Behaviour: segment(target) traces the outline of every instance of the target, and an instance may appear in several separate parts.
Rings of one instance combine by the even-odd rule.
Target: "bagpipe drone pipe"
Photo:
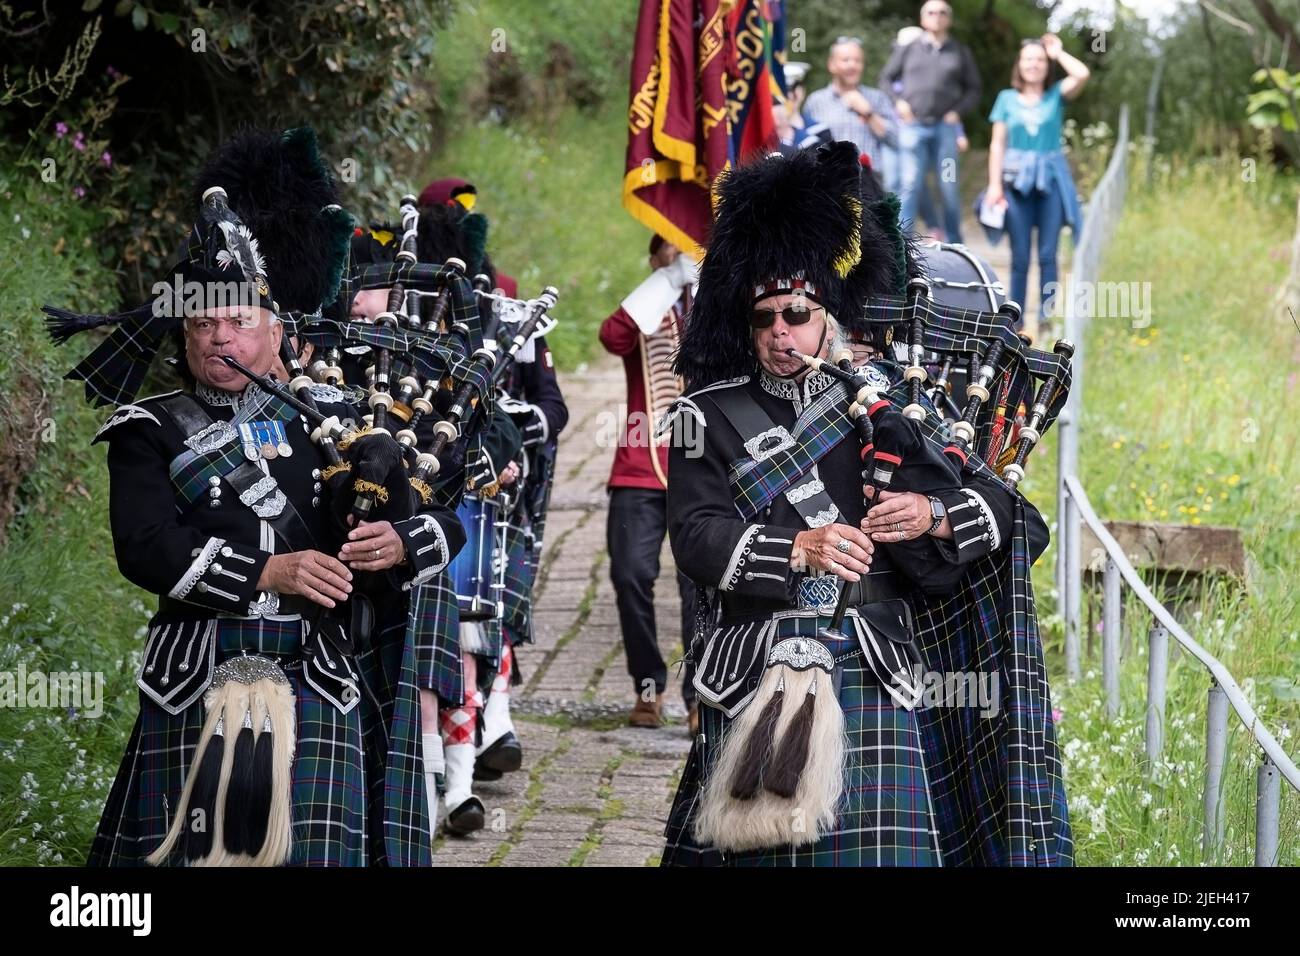
[[[548,313],[559,292],[548,286],[536,300],[517,300],[490,293],[486,276],[467,279],[464,261],[451,256],[441,263],[416,262],[418,215],[412,196],[402,197],[402,238],[394,261],[354,266],[331,314],[305,317],[296,330],[300,344],[310,343],[320,357],[310,365],[314,380],[363,397],[371,411],[366,426],[393,432],[411,472],[411,485],[427,504],[437,483],[450,478],[464,462],[468,489],[494,482],[495,476],[476,469],[484,460],[470,456],[469,441],[491,414],[497,385],[533,339],[555,326]],[[387,308],[372,321],[348,317],[349,306],[357,291],[387,289]],[[372,358],[363,383],[349,380],[347,357],[359,352]],[[484,339],[484,316],[503,310],[511,317],[500,323],[502,335],[493,341]]]
[[[997,312],[959,308],[935,302],[927,279],[912,279],[906,296],[872,296],[854,327],[883,326],[894,330],[894,340],[904,342],[907,356],[902,381],[888,391],[903,407],[902,416],[917,423],[919,431],[942,445],[944,453],[958,470],[986,467],[1013,491],[1024,477],[1025,460],[1063,409],[1072,379],[1071,362],[1074,346],[1066,340],[1058,341],[1050,353],[1034,348],[1017,332],[1021,307],[1007,300]],[[957,404],[951,382],[952,369],[963,369],[967,380],[964,402]]]

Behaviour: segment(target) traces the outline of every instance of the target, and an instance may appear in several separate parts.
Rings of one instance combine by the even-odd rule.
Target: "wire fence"
[[[1277,863],[1282,778],[1300,792],[1300,771],[1260,720],[1228,669],[1189,635],[1143,581],[1120,546],[1094,511],[1078,475],[1079,439],[1086,366],[1086,336],[1097,297],[1086,294],[1099,280],[1101,255],[1122,214],[1128,186],[1129,113],[1126,105],[1121,111],[1116,145],[1106,170],[1088,204],[1084,224],[1073,254],[1069,295],[1064,296],[1065,338],[1075,344],[1072,391],[1058,422],[1057,590],[1064,622],[1067,679],[1074,683],[1081,677],[1080,643],[1083,595],[1082,530],[1086,524],[1101,545],[1105,555],[1102,583],[1102,673],[1107,715],[1116,717],[1120,709],[1120,644],[1123,589],[1127,585],[1149,612],[1145,750],[1149,768],[1155,768],[1163,750],[1170,636],[1209,672],[1202,849],[1207,859],[1214,859],[1224,840],[1223,784],[1230,707],[1261,750],[1256,782],[1255,865],[1272,866]]]

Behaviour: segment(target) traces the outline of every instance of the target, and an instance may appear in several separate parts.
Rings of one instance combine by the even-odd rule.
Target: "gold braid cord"
[[[359,494],[369,492],[373,493],[379,502],[385,504],[388,502],[389,497],[387,489],[382,485],[363,479],[358,478],[353,485],[353,490]]]
[[[340,463],[327,466],[321,473],[321,481],[328,481],[339,474],[349,472],[351,467],[350,462],[340,462]]]
[[[433,491],[430,485],[426,482],[418,478],[409,478],[409,486],[418,493],[424,505],[428,505],[432,503],[433,497]]]
[[[336,444],[339,451],[345,451],[358,439],[372,433],[374,431],[369,425],[360,429],[352,431],[346,434],[339,439]]]

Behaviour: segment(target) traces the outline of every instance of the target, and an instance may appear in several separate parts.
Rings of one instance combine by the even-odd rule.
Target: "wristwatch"
[[[946,507],[940,499],[934,496],[927,496],[930,506],[933,521],[926,534],[933,534],[942,524],[946,516]]]

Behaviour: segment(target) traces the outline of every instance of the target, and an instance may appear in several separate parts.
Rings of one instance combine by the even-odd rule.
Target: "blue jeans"
[[[919,211],[926,172],[933,170],[939,185],[943,210],[943,225],[946,241],[954,243],[961,243],[961,200],[958,170],[957,125],[940,122],[903,124],[899,125],[901,220],[913,228]]]
[[[1040,318],[1050,313],[1050,300],[1058,275],[1057,253],[1059,236],[1064,220],[1063,204],[1056,183],[1052,180],[1046,192],[1034,190],[1025,195],[1007,185],[1005,196],[1008,202],[1005,225],[1010,241],[1012,253],[1011,298],[1024,306],[1027,292],[1027,280],[1031,257],[1031,230],[1038,229],[1036,242],[1040,283]]]

